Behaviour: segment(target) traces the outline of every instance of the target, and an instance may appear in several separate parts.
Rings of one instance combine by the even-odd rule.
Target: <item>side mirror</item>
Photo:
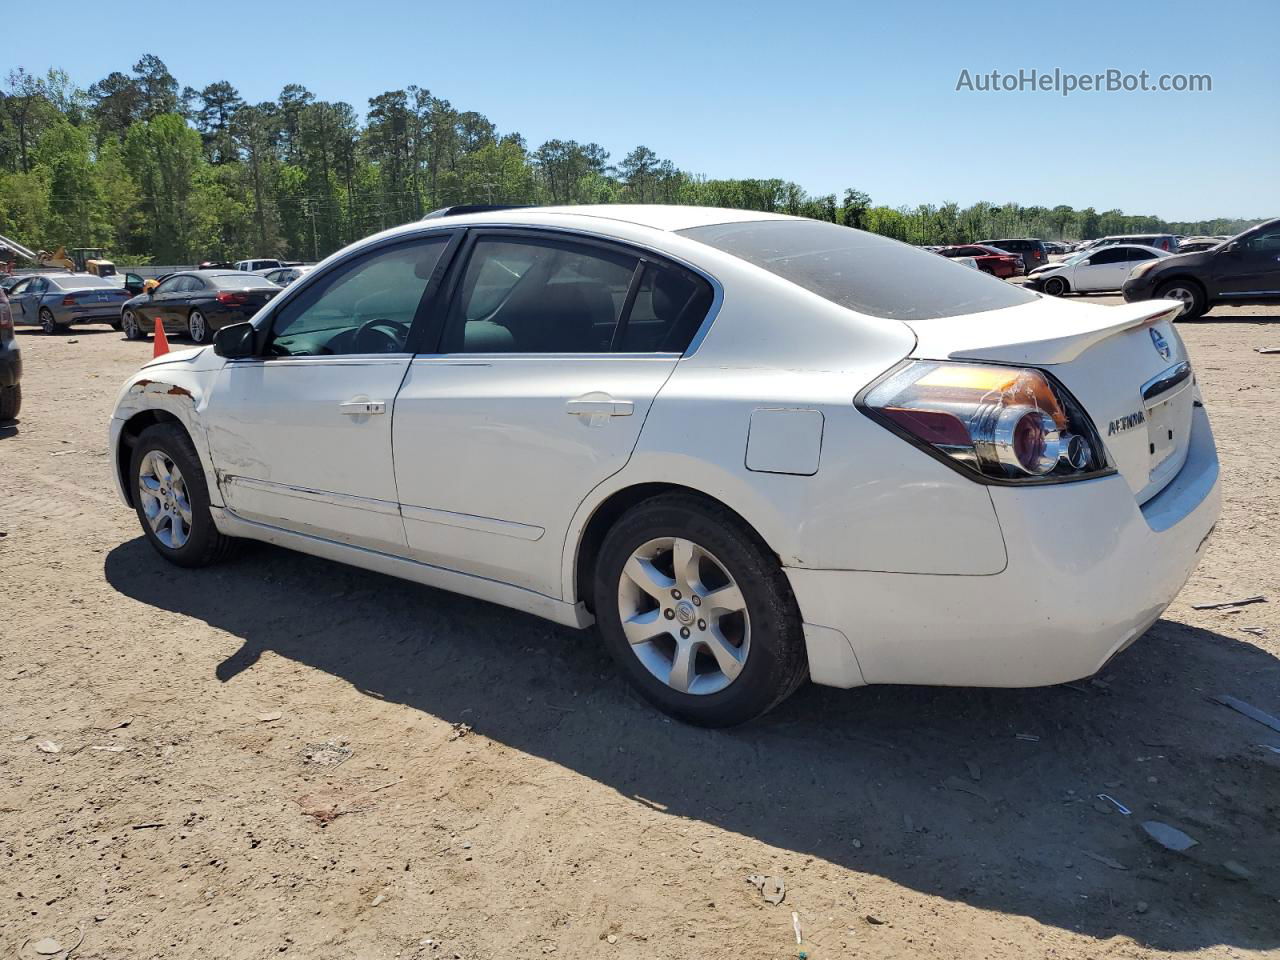
[[[1236,254],[1240,253],[1242,245],[1239,241],[1234,241],[1227,244],[1224,249],[1224,253]]]
[[[230,359],[250,358],[256,356],[256,330],[250,322],[241,322],[218,329],[213,337],[214,353],[219,356]]]

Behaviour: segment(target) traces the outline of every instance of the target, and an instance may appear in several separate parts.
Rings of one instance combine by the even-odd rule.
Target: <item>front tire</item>
[[[46,308],[41,308],[38,315],[39,322],[42,330],[46,335],[54,335],[60,332],[61,329],[57,323],[51,311]]]
[[[1159,286],[1156,291],[1156,298],[1178,300],[1183,304],[1183,310],[1174,320],[1195,320],[1202,316],[1208,309],[1207,299],[1203,290],[1197,283],[1187,280],[1173,280]]]
[[[800,613],[779,563],[756,534],[737,516],[724,507],[694,495],[670,493],[643,502],[624,515],[607,534],[599,554],[594,587],[594,609],[606,647],[640,694],[662,711],[688,723],[714,727],[737,725],[765,713],[791,694],[808,676]]]
[[[1044,282],[1044,292],[1048,295],[1056,297],[1060,297],[1066,294],[1069,288],[1066,281],[1060,277],[1051,277]]]
[[[182,567],[202,567],[222,560],[231,553],[238,541],[219,532],[213,521],[205,476],[198,454],[186,432],[174,423],[162,423],[146,428],[138,439],[131,456],[129,481],[136,511],[145,536],[160,555],[170,562]]]
[[[190,338],[194,343],[205,344],[210,339],[210,332],[207,321],[199,310],[192,310],[188,318],[188,330]]]

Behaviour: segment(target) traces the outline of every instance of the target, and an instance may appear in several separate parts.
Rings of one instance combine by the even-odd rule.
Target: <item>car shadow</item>
[[[214,668],[209,683],[234,681],[269,651],[344,679],[360,694],[420,710],[603,783],[630,800],[930,894],[1100,938],[1124,935],[1158,950],[1183,952],[1219,943],[1264,950],[1280,946],[1274,867],[1280,860],[1280,758],[1257,747],[1280,736],[1206,698],[1224,692],[1267,708],[1280,686],[1280,661],[1258,648],[1218,633],[1163,620],[1092,682],[1029,690],[880,687],[843,691],[808,686],[770,715],[739,728],[714,732],[671,723],[634,697],[592,636],[489,604],[275,548],[255,546],[235,562],[197,572],[169,567],[140,537],[109,551],[104,576],[118,592],[156,608],[192,616],[241,639],[241,648]],[[1170,854],[1141,837],[1136,823],[1151,818],[1169,821],[1201,841],[1188,857]],[[1221,865],[1230,859],[1247,865],[1262,879],[1232,883]],[[1126,817],[1097,795],[1105,793],[1133,810]]]
[[[90,326],[86,327],[76,326],[64,329],[53,335],[45,334],[42,329],[37,326],[25,326],[15,327],[15,335],[47,337],[51,339],[60,339],[70,337],[89,336],[113,334],[123,337],[123,335],[108,324],[104,324],[100,326]]]

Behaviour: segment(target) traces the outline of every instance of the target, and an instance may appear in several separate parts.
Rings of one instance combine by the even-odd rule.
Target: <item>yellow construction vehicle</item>
[[[47,251],[39,251],[38,262],[41,266],[56,266],[74,272],[85,272],[101,277],[113,276],[118,272],[113,262],[104,258],[105,248],[98,247],[86,248],[73,248],[69,257],[64,246],[60,246],[57,250],[51,253]]]

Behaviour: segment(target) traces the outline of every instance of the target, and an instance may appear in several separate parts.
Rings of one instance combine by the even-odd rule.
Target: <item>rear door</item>
[[[582,238],[526,231],[474,231],[452,280],[439,351],[414,358],[396,402],[393,444],[396,475],[409,550],[415,559],[559,597],[562,552],[572,515],[593,488],[627,464],[654,396],[665,382],[712,302],[712,287],[703,277],[635,250]]]
[[[416,320],[426,311],[442,270],[442,257],[453,234],[441,230],[426,236],[388,242],[329,268],[302,287],[269,316],[269,340],[264,356],[228,361],[218,375],[204,414],[212,456],[225,504],[238,517],[307,535],[395,554],[404,554],[404,529],[400,518],[391,446],[393,407],[411,358],[409,338]]]

